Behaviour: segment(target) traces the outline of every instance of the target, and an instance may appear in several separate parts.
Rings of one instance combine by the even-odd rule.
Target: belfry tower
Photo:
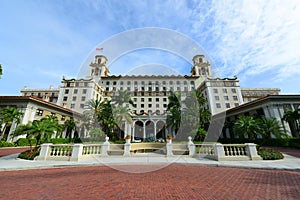
[[[109,69],[106,64],[107,62],[107,58],[105,56],[101,55],[96,55],[95,57],[95,61],[93,62],[91,62],[89,72],[88,77],[92,77],[93,79],[98,80],[102,78],[100,77],[105,77],[109,76]]]
[[[193,76],[211,76],[211,73],[210,64],[206,59],[204,55],[197,55],[193,57],[193,61],[194,65],[191,70],[192,77]]]

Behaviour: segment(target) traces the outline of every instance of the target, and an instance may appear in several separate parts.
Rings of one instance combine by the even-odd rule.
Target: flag
[[[103,48],[96,48],[97,51],[103,51]]]

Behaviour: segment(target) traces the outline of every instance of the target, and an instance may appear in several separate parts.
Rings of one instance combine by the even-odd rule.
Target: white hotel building
[[[212,77],[211,73],[210,64],[203,55],[196,55],[193,59],[194,64],[191,68],[191,74],[183,76],[179,75],[139,75],[123,76],[109,75],[109,70],[107,66],[107,57],[98,54],[90,65],[89,72],[85,79],[69,79],[63,78],[61,87],[59,91],[58,104],[62,106],[82,112],[86,109],[86,102],[91,99],[99,99],[100,97],[109,98],[115,95],[118,95],[118,91],[125,91],[129,92],[135,105],[127,105],[131,110],[133,114],[133,124],[124,124],[125,134],[130,134],[134,137],[145,138],[152,136],[156,136],[156,138],[165,137],[167,133],[166,125],[166,121],[168,101],[168,97],[174,92],[180,92],[183,99],[189,91],[200,90],[207,101],[206,106],[213,115],[230,108],[235,107],[243,103],[239,82],[237,78],[230,79],[228,78],[223,79]]]
[[[133,124],[123,124],[124,134],[129,134],[134,137],[145,138],[152,136],[164,138],[167,135],[166,122],[168,98],[173,92],[180,92],[183,99],[189,91],[199,90],[205,98],[207,103],[205,106],[214,115],[221,112],[238,106],[243,104],[243,98],[242,91],[246,94],[249,89],[241,90],[238,78],[220,78],[212,76],[210,64],[206,59],[204,55],[198,55],[194,56],[190,75],[127,75],[123,76],[119,75],[111,75],[107,66],[107,57],[98,54],[90,65],[89,71],[86,77],[82,79],[67,79],[63,76],[62,84],[58,90],[59,92],[56,104],[68,108],[81,113],[86,109],[87,102],[92,99],[109,98],[115,95],[118,95],[118,91],[128,91],[135,106],[127,105],[132,110]],[[25,87],[21,92],[22,96],[27,96],[34,92]],[[279,89],[265,89],[266,94],[278,94]],[[256,98],[252,94],[251,98]]]

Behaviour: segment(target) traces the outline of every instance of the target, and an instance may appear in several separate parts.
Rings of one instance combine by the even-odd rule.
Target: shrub
[[[33,148],[32,151],[30,150],[25,151],[19,154],[18,157],[18,158],[30,160],[34,160],[35,157],[39,155],[40,151],[40,148]]]
[[[289,138],[288,146],[293,148],[297,148],[300,149],[300,138],[291,138],[290,140]]]
[[[16,145],[19,146],[30,146],[29,142],[27,138],[20,138],[16,141]],[[34,138],[29,139],[33,142],[32,143],[33,146],[36,145],[36,139]]]
[[[273,149],[268,149],[260,147],[258,150],[258,154],[264,159],[262,160],[275,160],[282,159],[284,158],[283,154],[278,151],[277,151]]]
[[[0,142],[0,147],[15,147],[15,143],[11,142],[7,142],[2,140]]]

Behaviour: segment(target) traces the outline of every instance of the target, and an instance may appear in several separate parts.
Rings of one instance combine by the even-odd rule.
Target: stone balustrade
[[[110,156],[114,155],[125,156],[132,156],[135,152],[139,150],[148,149],[151,145],[157,149],[159,147],[161,148],[163,153],[167,156],[184,155],[188,152],[189,157],[199,157],[213,159],[218,161],[227,160],[260,160],[261,158],[257,153],[256,148],[256,144],[252,143],[240,144],[194,144],[189,136],[189,140],[187,144],[175,144],[171,142],[165,144],[153,143],[143,143],[131,144],[129,141],[124,144],[109,144],[108,139],[102,144],[54,144],[56,145],[50,143],[42,144],[40,154],[35,160],[52,160],[73,161],[77,161],[91,157],[96,156]]]
[[[257,144],[251,143],[247,143],[243,144],[189,144],[189,154],[192,158],[192,156],[197,156],[199,157],[212,159],[220,161],[225,160],[261,160],[262,158],[257,154],[256,145]]]

